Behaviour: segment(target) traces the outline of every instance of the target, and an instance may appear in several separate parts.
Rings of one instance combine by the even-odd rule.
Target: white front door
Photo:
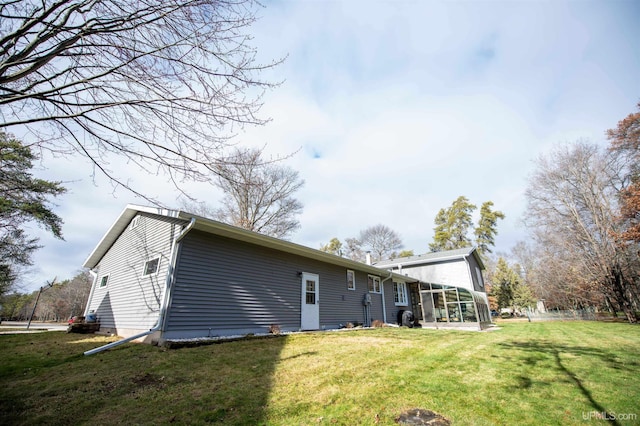
[[[302,278],[301,317],[301,329],[306,330],[315,330],[319,329],[319,278],[317,274],[303,273]]]

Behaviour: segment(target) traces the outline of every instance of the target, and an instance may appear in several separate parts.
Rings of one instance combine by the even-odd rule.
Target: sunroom
[[[453,286],[420,282],[420,295],[423,317],[421,322],[424,327],[482,329],[492,324],[486,294],[484,293]]]

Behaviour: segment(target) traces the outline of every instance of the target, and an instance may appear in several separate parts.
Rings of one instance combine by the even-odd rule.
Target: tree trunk
[[[617,311],[615,306],[610,299],[608,295],[605,295],[604,297],[606,305],[611,313],[612,313],[613,318],[617,318]]]
[[[628,296],[632,296],[632,292],[627,291],[627,283],[623,273],[619,265],[615,265],[611,273],[610,281],[614,297],[625,314],[629,323],[636,324],[638,320],[633,304]]]

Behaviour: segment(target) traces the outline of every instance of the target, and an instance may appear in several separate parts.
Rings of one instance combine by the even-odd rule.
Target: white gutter
[[[157,322],[150,330],[144,332],[91,350],[84,352],[84,355],[92,355],[118,346],[131,341],[151,334],[162,329],[164,323],[169,297],[170,289],[173,279],[173,274],[177,257],[177,245],[195,225],[196,221],[195,217],[192,217],[190,222],[174,240],[171,248],[170,263],[168,268],[166,281],[161,298],[161,306]]]

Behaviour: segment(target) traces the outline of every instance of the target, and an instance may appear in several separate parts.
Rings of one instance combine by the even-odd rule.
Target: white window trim
[[[393,283],[396,288],[396,292],[394,294],[394,300],[395,306],[408,306],[408,301],[406,283],[400,281]],[[396,297],[398,300],[397,302],[395,301]]]
[[[143,276],[148,276],[157,275],[160,269],[160,256],[157,256],[146,261],[143,266]],[[151,262],[155,261],[156,260],[158,261],[156,270],[155,271],[150,273],[146,273],[147,271],[147,265]]]
[[[347,277],[347,290],[354,291],[356,290],[355,274],[356,273],[352,270],[347,269],[346,273]],[[351,280],[350,282],[350,278],[351,276]],[[352,284],[352,286],[349,285]]]
[[[372,278],[373,280],[373,291],[370,287],[369,289],[368,287],[369,293],[381,294],[381,284],[380,277],[378,276],[372,275],[368,275],[368,278]],[[368,282],[367,285],[369,287]]]
[[[98,284],[98,288],[102,288],[107,287],[109,282],[110,274],[105,274],[100,277]],[[102,283],[105,278],[106,278],[104,285]]]

